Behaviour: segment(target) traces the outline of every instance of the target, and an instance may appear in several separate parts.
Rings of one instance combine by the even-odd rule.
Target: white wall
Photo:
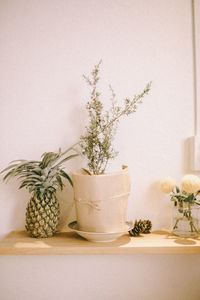
[[[116,148],[120,154],[112,164],[113,169],[120,168],[122,164],[128,164],[132,179],[132,192],[129,200],[128,219],[143,218],[151,218],[154,229],[169,229],[171,215],[169,199],[159,192],[158,181],[169,174],[179,181],[183,174],[189,172],[188,159],[187,138],[194,135],[194,99],[192,22],[191,1],[187,0],[83,0],[55,0],[47,1],[15,0],[0,0],[0,129],[1,143],[0,152],[1,156],[0,169],[4,169],[11,160],[20,158],[38,159],[44,151],[56,151],[60,146],[64,149],[76,142],[83,131],[87,121],[87,115],[84,107],[88,98],[88,89],[81,75],[90,72],[94,64],[102,58],[103,62],[101,76],[102,80],[101,89],[105,102],[110,98],[107,87],[111,82],[120,102],[125,97],[139,93],[150,79],[153,83],[150,95],[146,97],[135,115],[121,121],[116,140]],[[17,191],[18,183],[14,181],[7,185],[1,183],[0,233],[3,234],[14,229],[23,229],[25,209],[29,194],[25,191]],[[64,192],[58,194],[62,209],[61,228],[65,228],[69,222],[75,219],[72,191],[68,185]],[[141,258],[140,271],[134,269],[136,259],[131,257],[132,268],[127,268],[127,278],[140,278],[146,271],[146,258]],[[164,270],[162,264],[154,258],[149,273],[155,280]],[[68,164],[69,172],[84,165],[82,158]],[[109,258],[119,263],[121,269],[124,265],[124,257]],[[175,270],[181,265],[172,258],[168,258]],[[25,259],[13,259],[16,266],[22,260],[22,266],[25,271]],[[11,269],[3,269],[4,284]],[[126,288],[125,296],[117,299],[133,299]],[[142,299],[153,299],[156,292],[156,286],[150,296]],[[65,275],[59,272],[59,264],[53,267],[60,276]],[[4,299],[13,299],[12,294],[4,294]],[[91,263],[89,256],[78,259]],[[30,280],[28,285],[32,291],[35,283]],[[66,257],[63,261],[67,270],[69,261]],[[76,286],[82,286],[82,280],[79,276]],[[21,299],[26,299],[26,293],[21,290]],[[113,289],[120,283],[119,277],[113,285]],[[154,265],[159,269],[158,274],[152,271]],[[64,299],[65,285],[60,288]],[[32,264],[39,260],[26,258]],[[196,271],[195,264],[191,264],[191,271]],[[55,299],[49,291],[48,299]],[[96,273],[98,269],[98,262],[94,267]],[[46,262],[50,262],[51,258],[46,257]],[[11,258],[4,260],[10,264]],[[181,282],[183,276],[176,280]],[[136,288],[128,286],[132,291]],[[103,273],[100,279],[103,283]],[[114,299],[108,296],[104,299]],[[97,262],[103,259],[98,257]],[[41,290],[42,284],[38,283]]]

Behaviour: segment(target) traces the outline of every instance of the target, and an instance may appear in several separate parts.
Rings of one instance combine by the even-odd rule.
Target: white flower
[[[197,176],[190,174],[189,175],[185,175],[182,179],[181,184],[183,190],[187,193],[195,193],[200,190],[200,178]]]
[[[173,178],[169,177],[167,177],[163,179],[160,183],[160,188],[162,192],[167,194],[173,191],[174,187],[176,186],[176,182]]]

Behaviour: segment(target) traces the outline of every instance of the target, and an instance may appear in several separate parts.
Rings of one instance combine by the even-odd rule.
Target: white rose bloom
[[[195,193],[200,190],[200,178],[197,176],[190,174],[192,175],[188,174],[190,175],[186,175],[182,178],[181,185],[183,190],[187,193]]]
[[[160,188],[162,192],[167,194],[173,191],[174,187],[176,186],[176,182],[173,178],[169,177],[165,178],[160,182]]]

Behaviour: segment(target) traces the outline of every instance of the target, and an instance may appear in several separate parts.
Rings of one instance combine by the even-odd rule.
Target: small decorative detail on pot
[[[96,210],[100,210],[99,205],[96,203],[99,202],[101,201],[95,201],[97,202],[91,201],[85,201],[80,198],[81,199],[75,199],[74,197],[74,201],[77,202],[82,205],[87,205],[91,208]]]
[[[84,172],[89,175],[92,175],[90,171],[84,168],[82,168],[83,172]]]

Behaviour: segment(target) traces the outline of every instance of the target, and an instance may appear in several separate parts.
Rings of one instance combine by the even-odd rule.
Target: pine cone
[[[144,234],[150,233],[152,226],[152,222],[149,220],[144,220],[143,223],[145,228],[143,232],[144,233],[146,233]]]
[[[145,229],[145,228],[142,220],[137,221],[136,219],[133,229],[132,228],[129,232],[130,236],[139,236],[141,232],[142,233]]]
[[[138,222],[136,219],[133,229],[132,228],[129,232],[130,236],[138,236],[142,233],[147,234],[148,232],[149,234],[152,227],[152,222],[149,220],[141,220],[141,218]]]

